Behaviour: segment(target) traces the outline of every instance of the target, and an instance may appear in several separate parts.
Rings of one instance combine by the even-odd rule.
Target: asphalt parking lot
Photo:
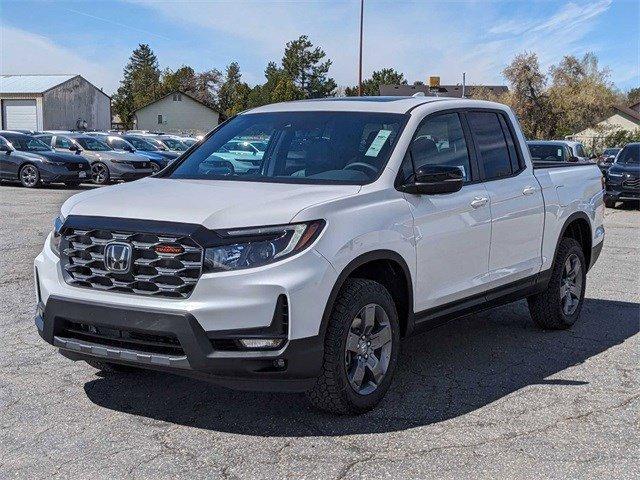
[[[640,471],[640,431],[638,424],[640,405],[640,212],[633,209],[607,210],[605,224],[607,235],[602,257],[588,276],[587,298],[580,321],[571,331],[547,332],[533,327],[524,301],[456,321],[405,342],[399,372],[391,390],[380,407],[361,417],[335,417],[313,410],[302,395],[235,392],[198,381],[154,373],[100,374],[85,363],[68,361],[40,339],[33,323],[34,302],[32,264],[63,201],[76,191],[63,188],[30,190],[4,185],[0,187],[1,244],[0,251],[0,478],[120,478],[128,475],[139,478],[293,478],[332,479],[365,478],[632,478]]]

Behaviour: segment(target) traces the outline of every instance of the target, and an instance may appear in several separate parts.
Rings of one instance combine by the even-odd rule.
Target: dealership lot
[[[588,277],[587,298],[580,323],[569,331],[547,332],[534,328],[524,301],[462,319],[405,341],[398,378],[380,407],[361,417],[336,417],[311,410],[303,396],[230,391],[198,381],[154,373],[104,375],[85,364],[68,361],[40,339],[33,324],[32,260],[38,253],[62,202],[77,190],[58,188],[29,190],[7,185],[0,186],[1,243],[0,250],[0,355],[0,478],[80,477],[133,477],[250,478],[449,478],[492,477],[529,478],[534,471],[538,476],[561,478],[628,478],[640,467],[638,419],[640,404],[640,212],[630,209],[606,210],[607,235],[602,256]]]

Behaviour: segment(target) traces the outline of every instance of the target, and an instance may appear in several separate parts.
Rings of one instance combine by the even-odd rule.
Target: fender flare
[[[566,232],[570,224],[576,220],[581,219],[586,221],[589,229],[589,245],[591,249],[593,241],[593,234],[591,220],[587,214],[583,211],[577,211],[570,215],[565,221],[558,237],[556,241],[556,246],[554,250],[553,262],[550,271],[554,268],[558,250],[560,243]],[[589,250],[588,257],[590,257],[591,253]],[[589,258],[587,258],[587,263],[589,263]]]
[[[343,269],[335,282],[325,306],[320,325],[319,334],[323,342],[326,331],[333,306],[338,295],[348,277],[358,268],[367,263],[378,260],[388,260],[399,264],[404,274],[407,287],[408,316],[407,321],[407,334],[413,329],[413,286],[411,274],[408,266],[404,258],[396,252],[391,250],[373,250],[360,255],[349,262]]]

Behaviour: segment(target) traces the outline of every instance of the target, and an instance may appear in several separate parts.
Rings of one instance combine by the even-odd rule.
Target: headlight
[[[216,272],[257,267],[278,261],[301,251],[311,245],[321,232],[325,224],[324,220],[317,220],[309,222],[276,226],[231,230],[219,232],[222,239],[222,244],[210,247],[205,249],[204,272]]]
[[[54,227],[51,233],[50,240],[50,247],[53,252],[58,256],[60,255],[60,251],[61,229],[66,219],[60,214],[54,221]]]
[[[623,175],[623,173],[610,172],[612,171],[610,169],[608,172],[608,176],[611,177],[621,178]]]
[[[43,162],[48,164],[59,165],[63,165],[67,162],[63,161],[58,161],[50,159],[46,157],[42,157]]]

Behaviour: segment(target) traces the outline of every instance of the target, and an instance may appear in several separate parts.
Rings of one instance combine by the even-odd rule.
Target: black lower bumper
[[[640,201],[640,190],[634,189],[635,190],[627,189],[610,189],[605,191],[604,198],[605,200],[620,201]]]
[[[143,309],[135,307],[119,307],[90,302],[82,302],[50,296],[44,309],[40,304],[35,320],[40,334],[45,341],[59,348],[62,354],[74,360],[99,360],[180,374],[206,380],[233,388],[253,390],[282,391],[304,391],[311,386],[320,372],[323,352],[323,346],[320,336],[288,341],[284,349],[275,352],[263,351],[226,351],[215,348],[215,332],[206,332],[189,312]],[[91,337],[90,331],[133,332],[140,348],[130,348],[124,341],[106,342]],[[158,339],[175,339],[165,351],[158,348]],[[87,335],[79,334],[71,326],[80,324],[89,329]],[[243,337],[240,329],[237,337]],[[225,331],[226,337],[231,332]]]
[[[150,170],[140,172],[136,171],[117,173],[112,174],[111,178],[114,180],[131,181],[137,180],[148,176],[154,173]]]

